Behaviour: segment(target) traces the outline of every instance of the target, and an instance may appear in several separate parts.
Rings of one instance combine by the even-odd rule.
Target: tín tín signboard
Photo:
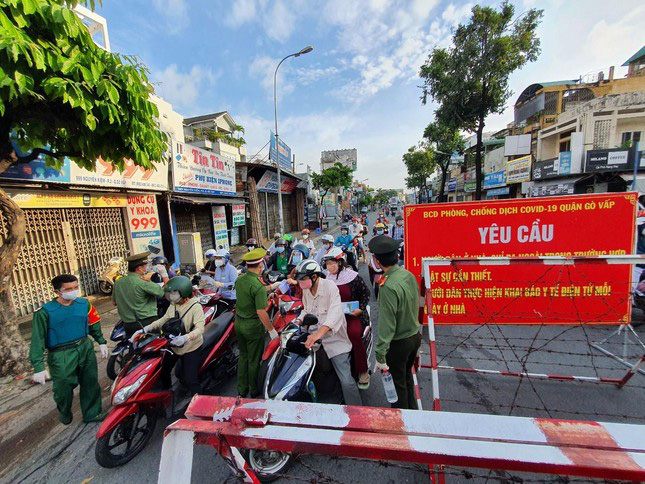
[[[423,257],[450,258],[621,255],[633,253],[637,193],[621,193],[477,202],[451,203],[407,206],[405,212],[405,266],[421,280]],[[433,316],[436,324],[620,324],[630,321],[630,297],[631,265],[580,264],[572,265],[512,265],[504,266],[483,266],[469,265],[432,268],[430,285]]]

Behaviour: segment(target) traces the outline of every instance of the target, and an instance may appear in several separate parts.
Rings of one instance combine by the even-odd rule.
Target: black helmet
[[[190,298],[193,294],[193,287],[191,281],[188,277],[184,276],[177,276],[172,278],[165,284],[164,289],[165,292],[170,292],[177,291],[182,298]]]
[[[161,264],[164,265],[168,265],[169,263],[167,258],[163,256],[157,256],[152,260],[152,264],[155,265]]]
[[[341,230],[345,230],[347,231],[349,230],[347,225],[345,224],[344,223],[341,227]]]
[[[249,238],[246,242],[245,246],[258,246],[258,243],[256,239],[254,238]]]
[[[294,276],[296,280],[303,280],[305,277],[315,275],[313,274],[323,275],[322,270],[320,266],[316,261],[309,259],[305,259],[299,263],[296,267]]]

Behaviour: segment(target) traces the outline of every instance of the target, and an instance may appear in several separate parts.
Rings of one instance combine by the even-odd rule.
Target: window
[[[636,131],[634,132],[623,132],[621,139],[621,146],[625,147],[629,147],[633,146],[636,142],[640,142],[641,138],[641,131]]]
[[[559,148],[559,152],[567,152],[571,151],[571,140],[569,139],[561,141],[560,140]]]

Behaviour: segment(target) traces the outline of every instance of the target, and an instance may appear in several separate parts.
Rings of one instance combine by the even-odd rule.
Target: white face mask
[[[178,291],[171,291],[173,292],[168,292],[164,295],[168,301],[172,303],[177,303],[182,299],[181,296]]]
[[[323,250],[327,250],[331,247],[330,246],[329,244],[322,244]]]
[[[61,292],[61,297],[66,300],[69,301],[73,301],[78,298],[80,294],[80,290],[76,289],[71,291]]]
[[[308,234],[304,234],[303,233],[302,238],[306,240],[307,238],[308,240],[309,236]]]
[[[215,265],[216,267],[220,267],[224,265],[224,261],[222,259],[219,259],[215,260]]]

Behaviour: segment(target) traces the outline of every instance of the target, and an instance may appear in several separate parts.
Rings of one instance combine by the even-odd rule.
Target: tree
[[[384,205],[388,203],[390,198],[388,195],[387,191],[379,189],[376,194],[373,198],[373,203],[376,205]]]
[[[122,171],[125,166],[124,158],[131,158],[136,165],[148,168],[155,166],[152,160],[161,161],[167,144],[157,124],[158,110],[148,98],[153,89],[146,77],[146,69],[133,57],[110,53],[95,45],[82,21],[70,10],[79,2],[75,0],[0,0],[0,174],[11,166],[44,157],[48,165],[61,168],[65,157],[84,168],[94,171],[96,159],[101,156]],[[14,318],[9,294],[10,278],[25,236],[25,217],[21,209],[4,191],[0,190],[0,214],[4,219],[9,232],[0,249],[0,376],[28,370],[26,343],[21,338]]]
[[[368,193],[364,191],[359,198],[359,205],[363,207],[369,207],[373,202],[373,197]]]
[[[469,23],[458,26],[453,36],[452,47],[434,49],[420,70],[420,77],[424,80],[422,102],[426,103],[429,96],[439,103],[447,122],[477,135],[476,156],[476,199],[481,199],[482,177],[482,140],[486,117],[490,114],[503,112],[506,102],[512,94],[508,84],[510,74],[527,63],[537,60],[540,50],[540,42],[536,35],[536,30],[542,16],[543,10],[531,9],[519,18],[514,19],[515,8],[505,0],[499,10],[490,7],[474,6]]]
[[[406,181],[407,188],[418,189],[427,193],[427,183],[428,179],[435,171],[437,166],[435,158],[435,153],[429,145],[419,142],[418,146],[409,148],[407,152],[403,156],[403,161],[406,166],[408,174]]]
[[[319,191],[325,190],[320,200],[324,199],[328,192],[340,188],[349,188],[352,183],[352,169],[338,162],[332,166],[324,170],[319,174],[312,172],[312,184],[313,188]]]
[[[451,160],[451,155],[455,152],[462,154],[465,149],[465,141],[456,127],[447,125],[441,121],[442,117],[440,112],[436,117],[436,121],[428,124],[424,131],[423,136],[427,144],[433,147],[435,164],[440,173],[441,181],[440,180],[439,202],[444,200],[445,185]]]

